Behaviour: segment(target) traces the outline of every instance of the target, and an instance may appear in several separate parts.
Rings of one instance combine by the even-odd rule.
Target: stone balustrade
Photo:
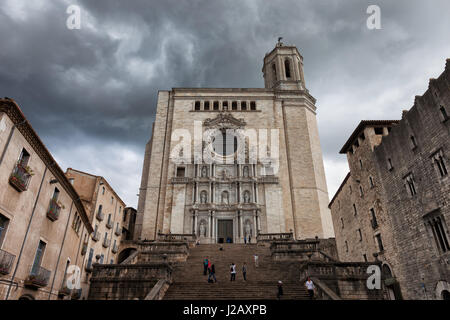
[[[289,241],[293,240],[293,233],[259,233],[257,236],[257,241],[259,242],[263,242],[282,241]]]

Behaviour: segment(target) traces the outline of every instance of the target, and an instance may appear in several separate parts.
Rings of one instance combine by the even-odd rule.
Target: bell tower
[[[264,75],[265,88],[269,89],[286,90],[305,90],[305,83],[303,71],[303,58],[295,46],[284,45],[281,41],[282,38],[280,37],[276,46],[273,50],[264,57],[264,63],[262,71]]]

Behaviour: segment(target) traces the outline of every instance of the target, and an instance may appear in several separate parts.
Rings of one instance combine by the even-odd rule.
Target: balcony
[[[94,231],[93,236],[92,234],[92,239],[97,242],[99,240],[100,236],[100,235],[98,231]]]
[[[15,259],[15,255],[9,253],[5,251],[0,249],[0,274],[2,275],[6,275],[10,273],[11,269]]]
[[[115,235],[118,236],[120,236],[122,233],[122,231],[120,227],[116,227],[115,231]]]
[[[25,286],[35,289],[45,287],[49,284],[48,283],[50,277],[51,271],[48,270],[40,266],[34,266],[31,271],[28,277],[25,281]]]
[[[47,217],[52,221],[54,221],[58,220],[61,209],[61,207],[56,200],[57,199],[51,199],[47,213]]]
[[[118,252],[119,250],[118,246],[116,245],[118,244],[113,244],[112,251],[114,254]]]
[[[113,222],[110,220],[108,220],[106,224],[106,226],[109,230],[110,229],[113,227]]]
[[[108,248],[110,246],[111,242],[111,240],[109,239],[104,239],[103,244],[102,242],[103,247]]]
[[[74,289],[72,290],[72,294],[71,299],[74,300],[79,300],[81,297],[82,291],[81,287],[80,289]]]
[[[91,262],[89,265],[88,263],[85,267],[85,271],[89,273],[91,273],[93,271],[93,267]]]
[[[81,255],[85,255],[87,251],[88,247],[88,243],[86,242],[84,242],[82,246],[81,253]]]
[[[12,172],[9,179],[10,184],[17,190],[20,192],[25,191],[27,190],[30,180],[32,176],[32,172],[30,168],[27,166],[22,165],[21,163],[17,163]]]
[[[102,221],[104,220],[104,213],[100,211],[98,211],[96,215],[97,220]]]
[[[70,289],[64,284],[60,290],[58,292],[58,296],[63,297],[63,296],[67,296],[71,294],[71,289]]]

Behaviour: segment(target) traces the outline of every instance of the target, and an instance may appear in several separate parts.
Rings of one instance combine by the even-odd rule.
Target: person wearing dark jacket
[[[212,278],[213,278],[215,283],[217,282],[217,280],[215,276],[215,265],[213,264],[211,264],[211,267],[209,269],[208,284],[210,282],[212,282]]]
[[[208,265],[208,258],[205,258],[203,262],[204,270],[203,274],[206,275],[207,275]]]
[[[280,300],[281,298],[281,297],[283,294],[282,281],[278,281],[277,288],[278,286],[277,299]]]

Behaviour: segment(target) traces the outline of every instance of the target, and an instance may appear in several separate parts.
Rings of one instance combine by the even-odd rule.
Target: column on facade
[[[258,183],[256,182],[254,183],[255,193],[255,203],[258,203]]]
[[[255,238],[256,240],[257,232],[257,215],[256,210],[253,211],[254,221],[254,235],[253,235]]]
[[[241,238],[243,238],[244,234],[243,224],[244,216],[243,218],[243,213],[240,209],[239,212],[238,210],[240,218],[239,225]]]
[[[194,225],[193,232],[196,236],[197,234],[197,217],[198,215],[197,210],[194,210],[193,221],[194,219]]]
[[[260,211],[258,210],[256,210],[257,226],[257,231],[258,233],[261,229],[261,220]]]
[[[209,230],[208,228],[209,237],[212,237],[212,211],[210,210],[208,211],[209,215]]]
[[[211,203],[214,203],[215,201],[215,182],[211,182]]]

